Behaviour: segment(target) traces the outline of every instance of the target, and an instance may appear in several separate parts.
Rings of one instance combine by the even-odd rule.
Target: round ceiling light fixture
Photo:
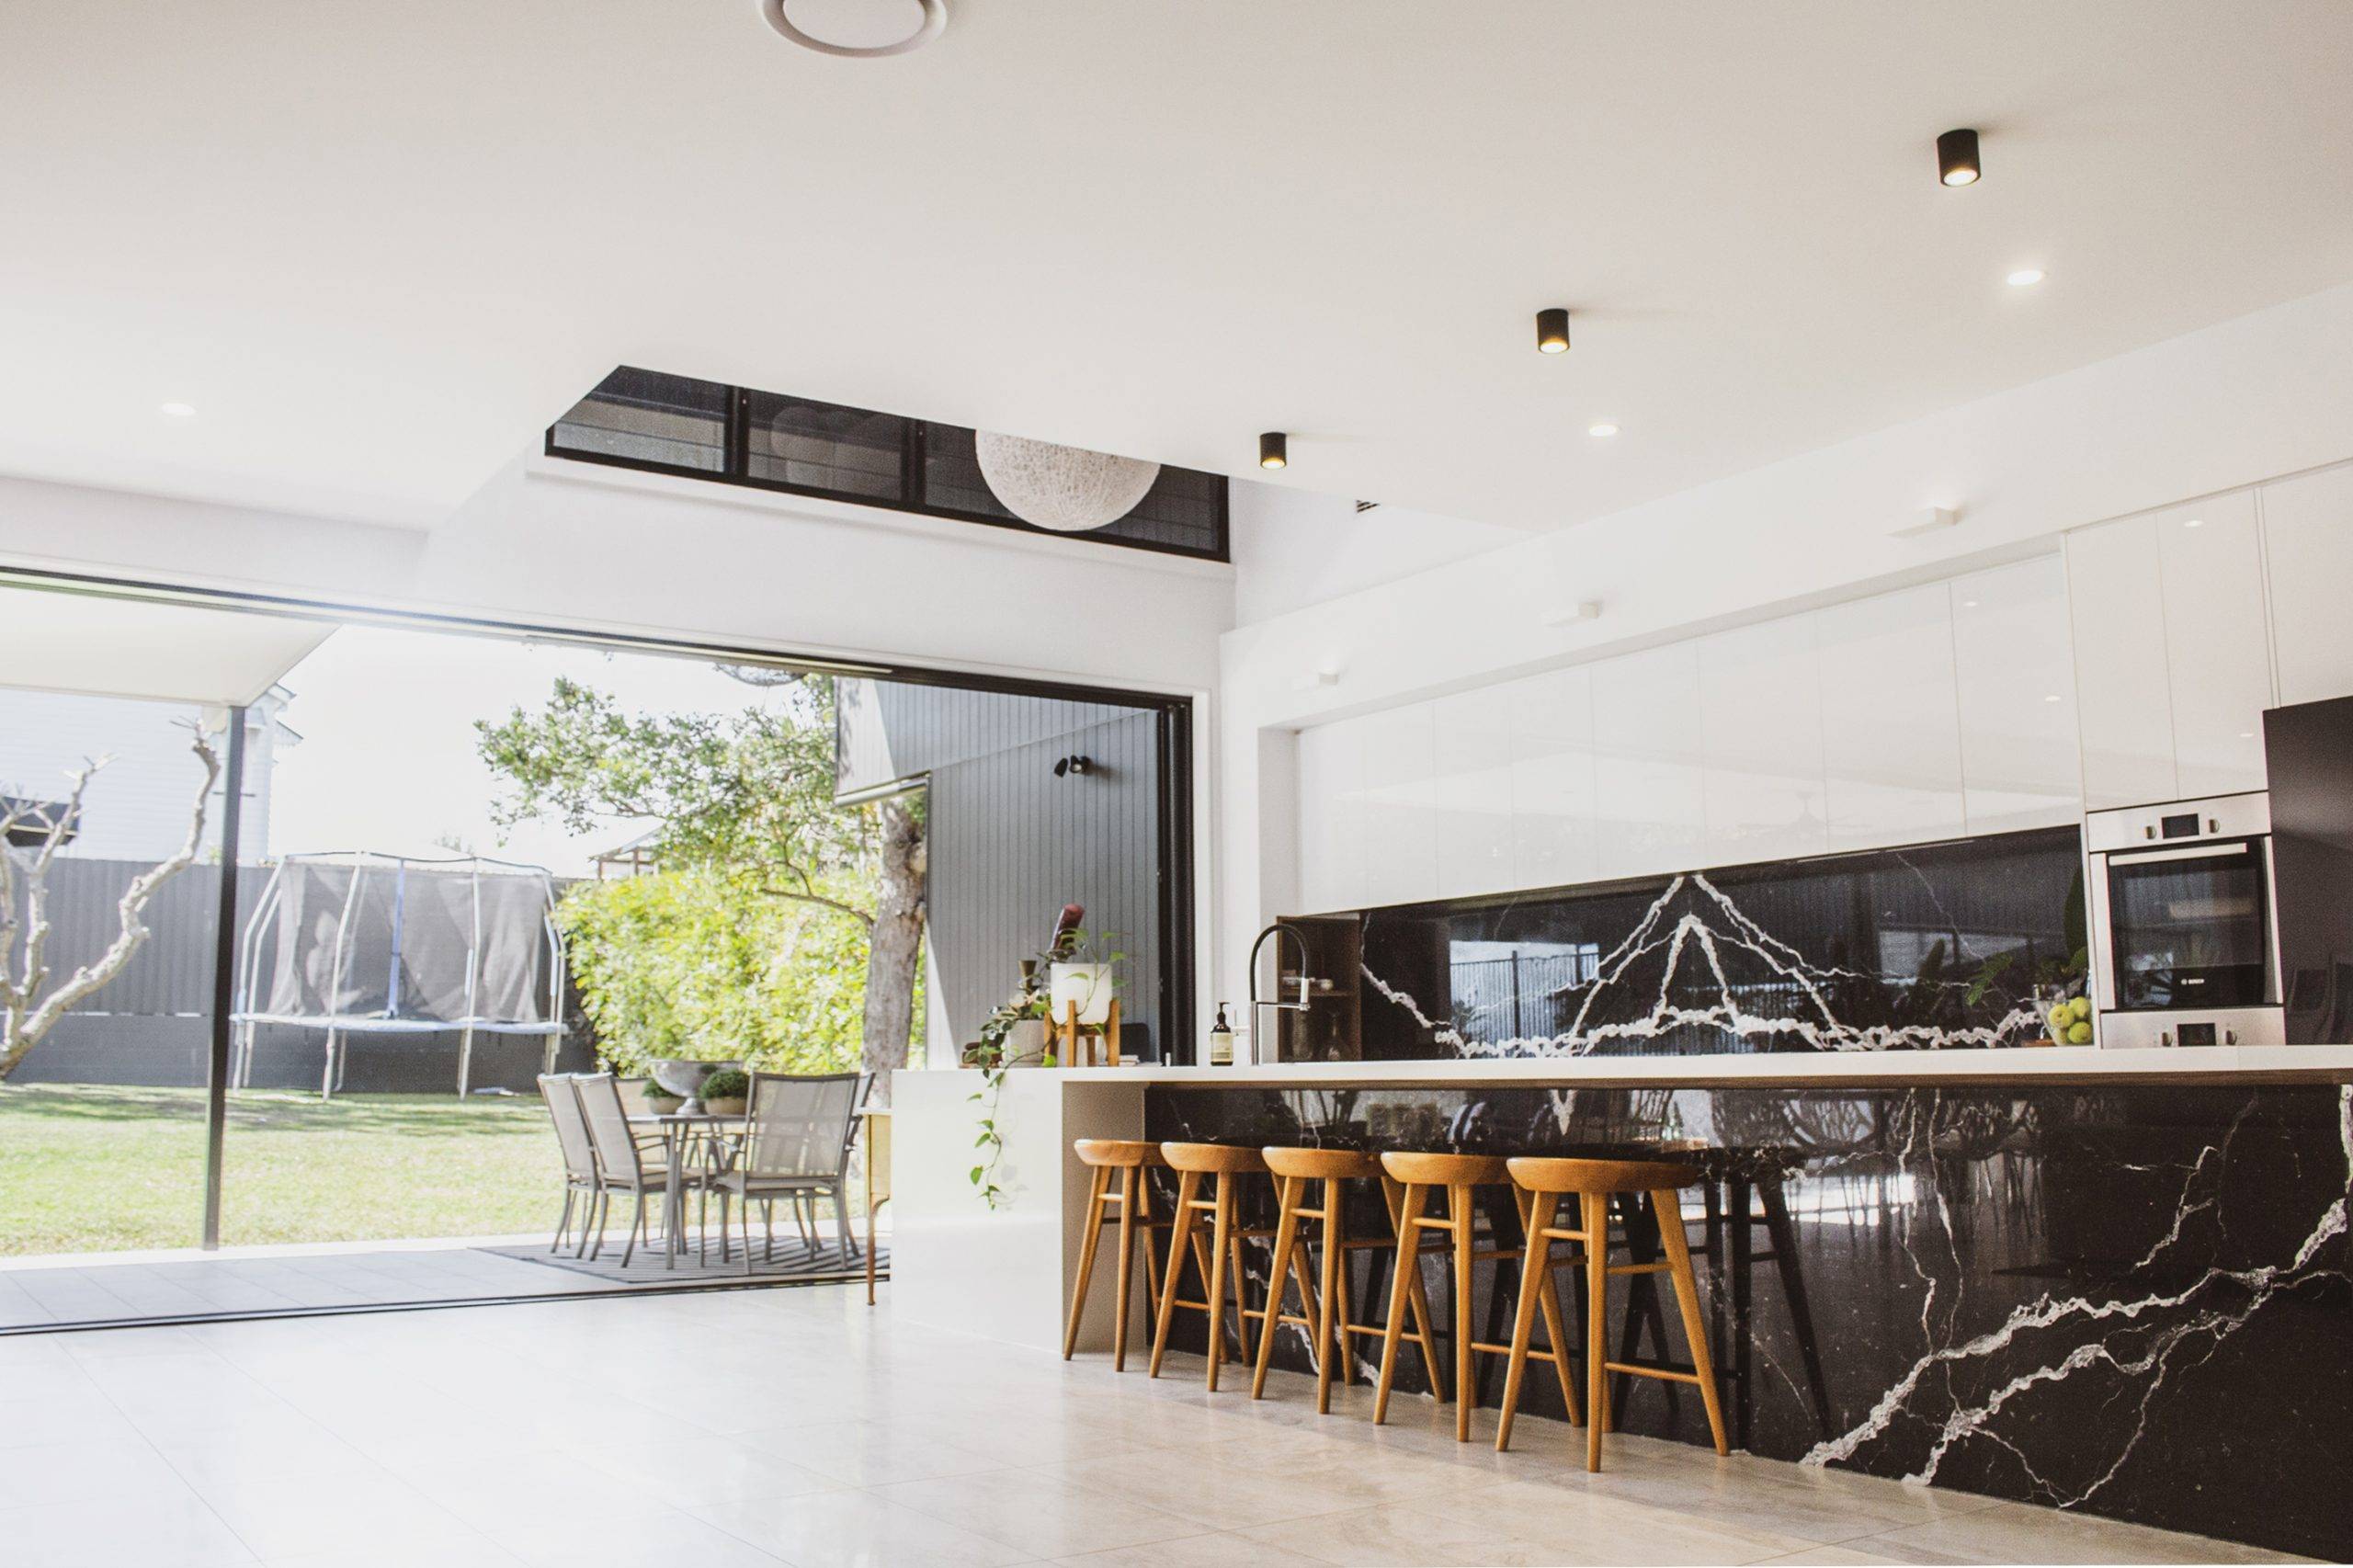
[[[1082,532],[1103,527],[1134,509],[1159,476],[1159,463],[1048,442],[983,431],[976,434],[974,442],[977,463],[991,492],[1014,516],[1039,528],[1058,532]]]
[[[1570,348],[1569,312],[1565,308],[1554,307],[1539,311],[1537,317],[1537,347],[1540,352],[1550,355],[1564,353]]]
[[[1262,469],[1272,471],[1285,469],[1288,462],[1288,437],[1286,432],[1267,432],[1260,435],[1258,445],[1258,462]]]
[[[947,20],[945,0],[760,0],[760,10],[771,28],[788,40],[817,52],[846,58],[875,58],[912,52],[942,33]]]

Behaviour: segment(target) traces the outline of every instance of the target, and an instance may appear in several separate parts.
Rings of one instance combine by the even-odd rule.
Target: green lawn
[[[456,1099],[452,1096],[348,1095],[323,1104],[313,1094],[249,1091],[230,1095],[224,1151],[223,1244],[490,1235],[550,1232],[562,1200],[561,1164],[545,1109],[536,1097]],[[200,1238],[204,1150],[204,1096],[200,1090],[0,1085],[0,1256],[197,1245]]]

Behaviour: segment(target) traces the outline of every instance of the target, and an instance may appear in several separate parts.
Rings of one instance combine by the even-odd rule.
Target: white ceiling
[[[2353,6],[2343,0],[1988,0],[1978,4],[1342,0],[953,0],[946,36],[907,58],[848,62],[794,50],[763,26],[755,2],[28,0],[0,10],[0,471],[429,524],[618,361],[1248,473],[1259,429],[1294,431],[1287,483],[1528,528],[1574,522],[2353,278]],[[1984,129],[1986,179],[1957,192],[1934,179],[1932,139],[1957,123]],[[1556,302],[1577,311],[1572,354],[1533,353],[1531,312]],[[2033,290],[2002,282],[2028,264],[2051,275]]]
[[[75,592],[0,585],[0,684],[31,689],[199,703],[244,704],[255,702],[335,630],[332,623]]]

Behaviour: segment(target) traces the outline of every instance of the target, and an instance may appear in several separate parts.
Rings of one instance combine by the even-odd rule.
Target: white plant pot
[[[1054,962],[1051,969],[1050,997],[1053,1019],[1060,1022],[1066,1017],[1070,1004],[1076,1003],[1079,1008],[1079,1020],[1082,1024],[1099,1025],[1107,1023],[1115,992],[1113,971],[1108,964]]]
[[[1005,1059],[1008,1065],[1034,1065],[1039,1063],[1047,1046],[1047,1025],[1043,1019],[1028,1018],[1016,1020],[1007,1027],[1003,1041]]]

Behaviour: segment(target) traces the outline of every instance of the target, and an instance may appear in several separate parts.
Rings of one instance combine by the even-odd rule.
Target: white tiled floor
[[[0,1339],[0,1567],[225,1565],[620,1568],[1088,1563],[1112,1568],[1175,1568],[1231,1563],[2143,1562],[2281,1561],[2249,1550],[2075,1516],[1636,1438],[1617,1439],[1612,1470],[1589,1478],[1564,1426],[1525,1421],[1512,1455],[1452,1441],[1450,1421],[1419,1400],[1373,1429],[1360,1391],[1338,1391],[1333,1416],[1317,1418],[1305,1380],[1279,1377],[1265,1403],[1200,1390],[1198,1363],[1176,1358],[1162,1381],[892,1324],[856,1290],[816,1288]]]

